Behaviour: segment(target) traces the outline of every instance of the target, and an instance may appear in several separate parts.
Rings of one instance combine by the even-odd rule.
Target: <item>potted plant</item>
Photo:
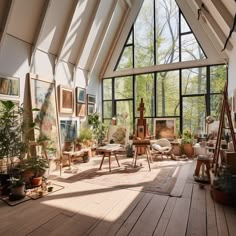
[[[87,127],[82,127],[79,132],[79,134],[77,138],[76,139],[76,144],[81,144],[82,147],[88,147],[92,146],[93,142],[93,137],[92,130]]]
[[[16,158],[21,159],[23,158],[26,152],[27,146],[23,139],[24,128],[23,115],[23,108],[17,104],[12,101],[0,101],[0,160],[6,159],[7,165],[7,172],[13,167]]]
[[[42,177],[49,166],[48,162],[43,156],[37,155],[29,158],[24,161],[23,167],[26,171],[30,171],[32,172],[31,183],[32,186],[40,186],[42,183]]]
[[[10,184],[9,186],[10,190],[10,192],[9,196],[10,200],[17,200],[21,199],[25,197],[25,183],[23,179],[21,178],[10,177],[8,180]]]
[[[193,133],[191,133],[189,129],[185,129],[182,136],[181,141],[182,151],[185,155],[189,157],[193,156],[194,152],[193,145],[194,140],[194,136]]]
[[[214,177],[213,183],[211,187],[211,193],[214,200],[219,203],[224,204],[230,204],[234,201],[233,200],[235,197],[236,190],[235,189],[236,186],[234,186],[235,184],[233,181],[232,174],[230,170],[230,167],[226,165],[222,165],[219,169],[218,174],[217,173]]]

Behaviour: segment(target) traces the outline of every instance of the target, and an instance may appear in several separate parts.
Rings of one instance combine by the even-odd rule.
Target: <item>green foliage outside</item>
[[[146,110],[144,116],[148,118],[155,117],[175,117],[178,119],[180,115],[180,104],[183,110],[182,120],[183,129],[187,129],[201,133],[205,133],[205,124],[206,110],[205,95],[207,91],[207,80],[209,78],[210,88],[210,94],[207,95],[210,100],[210,114],[216,117],[220,114],[221,94],[226,78],[226,67],[222,65],[210,67],[210,77],[207,78],[207,67],[201,67],[170,71],[164,71],[156,73],[143,74],[134,76],[124,76],[121,78],[115,78],[115,99],[132,99],[132,94],[134,94],[135,111],[130,107],[129,113],[138,117],[139,115],[138,109],[141,98],[144,100]],[[156,30],[155,41],[154,38],[153,0],[145,0],[127,42],[125,46],[116,70],[134,68],[145,67],[154,65],[154,60],[156,60],[156,64],[171,64],[180,60],[185,61],[204,59],[205,56],[201,48],[187,24],[183,16],[181,16],[181,22],[179,22],[179,12],[177,4],[172,0],[166,0],[156,1],[156,17],[155,22]],[[102,90],[107,92],[109,87],[109,101],[104,102],[104,118],[111,118],[112,104],[112,91],[111,87],[112,83],[112,79],[107,79]],[[179,31],[179,24],[181,24],[183,32],[189,32],[180,38]],[[127,109],[124,101],[123,106],[119,106],[119,111]],[[135,122],[130,115],[131,125]],[[154,41],[156,44],[156,51],[154,51]],[[179,47],[179,41],[181,41],[181,51]],[[182,78],[182,82],[180,88],[180,78]],[[135,56],[134,61],[132,56],[133,52]],[[104,99],[108,98],[107,93]],[[135,90],[133,92],[133,82]],[[180,99],[182,95],[182,105]],[[120,105],[123,100],[119,100]],[[156,78],[156,88],[155,85],[155,76]],[[134,36],[134,41],[131,40]]]

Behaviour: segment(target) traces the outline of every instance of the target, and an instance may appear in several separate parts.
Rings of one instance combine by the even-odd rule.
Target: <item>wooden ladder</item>
[[[231,136],[233,144],[234,151],[236,151],[236,142],[233,125],[232,122],[230,111],[228,100],[228,98],[227,89],[228,85],[226,81],[222,97],[222,108],[220,116],[219,130],[218,132],[215,150],[213,158],[212,167],[215,165],[214,171],[216,171],[213,173],[217,173],[217,170],[219,166],[219,156],[220,152],[221,142],[222,133],[224,128],[224,125],[225,113],[227,118],[230,132],[231,132]]]

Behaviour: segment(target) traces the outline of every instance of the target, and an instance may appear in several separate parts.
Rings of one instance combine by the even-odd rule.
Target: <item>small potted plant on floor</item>
[[[236,184],[233,182],[233,178],[230,169],[230,167],[226,165],[221,165],[218,170],[218,174],[215,175],[212,186],[211,187],[211,193],[214,200],[219,203],[224,204],[232,204],[234,199],[236,190],[235,189],[236,186],[233,186]]]
[[[35,156],[33,156],[25,160],[23,165],[25,170],[28,171],[32,171],[31,185],[34,186],[40,186],[42,183],[42,177],[49,166],[48,162],[44,157],[37,155]]]
[[[23,179],[21,178],[10,177],[10,179],[8,179],[8,180],[10,184],[9,186],[10,190],[9,199],[12,200],[17,200],[21,199],[25,197],[25,183]]]
[[[194,152],[193,146],[194,140],[194,136],[189,129],[185,129],[182,136],[181,141],[182,151],[186,156],[191,157],[193,156]]]

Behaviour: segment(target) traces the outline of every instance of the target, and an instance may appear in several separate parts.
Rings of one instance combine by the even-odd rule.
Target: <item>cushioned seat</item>
[[[165,156],[166,154],[167,159],[169,154],[171,157],[173,147],[172,146],[168,139],[164,138],[160,138],[162,139],[158,139],[151,143],[151,152],[152,156],[161,155],[162,159],[164,154]]]

